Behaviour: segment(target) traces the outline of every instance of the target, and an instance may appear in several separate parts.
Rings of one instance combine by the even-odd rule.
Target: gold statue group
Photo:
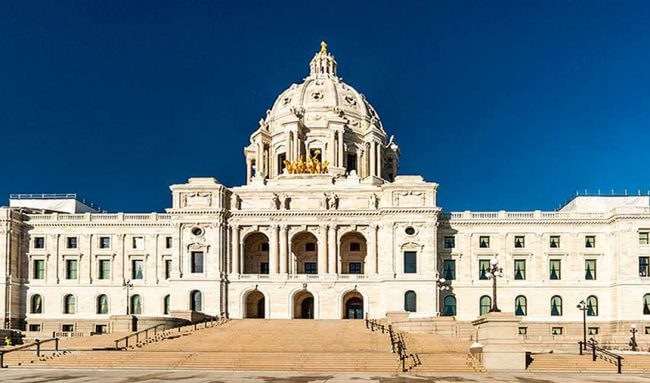
[[[296,161],[290,162],[292,161],[285,160],[284,163],[287,174],[322,174],[327,173],[328,169],[329,162],[325,161],[321,162],[318,158],[320,151],[316,149],[314,158],[308,155],[305,161],[303,161],[302,156]]]

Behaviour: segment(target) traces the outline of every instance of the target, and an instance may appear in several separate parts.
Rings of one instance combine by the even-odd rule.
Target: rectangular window
[[[316,251],[316,244],[312,242],[309,242],[305,244],[305,251],[309,252],[313,252]]]
[[[67,237],[66,240],[66,248],[69,249],[76,249],[77,247],[77,238],[75,237]]]
[[[99,238],[99,248],[102,249],[109,249],[110,247],[110,237],[104,236],[103,236]]]
[[[350,251],[353,252],[357,252],[361,251],[361,244],[358,242],[351,242],[349,248]]]
[[[111,261],[107,259],[100,259],[98,262],[98,279],[102,280],[106,280],[110,279],[111,271]]]
[[[45,245],[45,238],[43,237],[35,237],[34,240],[34,248],[37,249],[44,249]]]
[[[132,266],[131,280],[142,280],[143,278],[143,271],[144,273],[143,266],[143,260],[132,260],[131,266]]]
[[[305,262],[304,266],[305,272],[305,274],[317,274],[317,263],[315,262]]]
[[[62,326],[61,328],[63,332],[74,332],[74,325],[72,324],[62,324]]]
[[[357,158],[356,154],[347,153],[346,169],[349,173],[354,170],[355,172],[357,169]]]
[[[552,335],[562,335],[563,333],[563,327],[552,327],[551,332]]]
[[[40,259],[33,261],[33,279],[40,280],[45,279],[45,261]]]
[[[39,324],[30,324],[29,327],[29,331],[32,332],[40,332],[41,330],[41,325]]]
[[[489,271],[490,267],[490,260],[482,259],[481,259],[478,264],[479,268],[479,280],[486,280],[490,278],[486,275]]]
[[[514,279],[517,280],[525,280],[526,278],[526,260],[521,259],[518,259],[514,260]]]
[[[194,273],[203,273],[204,269],[204,253],[201,251],[195,251],[191,252],[191,272]]]
[[[560,280],[561,278],[561,260],[549,260],[549,279],[552,280]]]
[[[350,262],[348,266],[348,270],[349,274],[361,274],[362,272],[361,263],[359,262]]]
[[[260,274],[269,274],[269,263],[267,262],[261,262],[260,265]]]
[[[451,249],[455,248],[455,237],[453,236],[445,236],[443,239],[443,247],[446,249]]]
[[[277,158],[278,162],[277,163],[277,169],[278,175],[283,173],[286,166],[284,162],[286,159],[287,158],[286,153],[280,153]]]
[[[646,245],[650,244],[650,232],[644,231],[646,232],[639,232],[639,244],[642,245]]]
[[[403,255],[404,259],[404,273],[417,273],[417,252],[413,251],[405,251]]]
[[[643,277],[647,277],[650,276],[650,257],[644,256],[646,257],[639,257],[639,276]]]
[[[66,271],[65,276],[66,274],[66,279],[71,280],[77,279],[78,274],[78,270],[77,268],[78,264],[77,260],[72,260],[68,259],[70,260],[66,260],[65,264],[66,266]]]
[[[599,333],[599,327],[588,327],[588,329],[587,334],[591,336],[600,334]]]
[[[597,263],[595,259],[588,259],[590,260],[585,260],[585,279],[588,280],[596,280],[596,267]]]
[[[165,248],[167,249],[171,249],[173,245],[173,241],[172,237],[169,236],[165,238]]]
[[[98,324],[100,325],[95,325],[95,333],[98,334],[103,334],[108,333],[108,326],[104,324]]]
[[[588,248],[595,248],[596,246],[596,237],[592,235],[593,236],[586,236],[585,239],[585,247]]]
[[[479,247],[482,248],[489,248],[490,246],[490,237],[488,236],[480,236],[479,239]]]
[[[172,260],[168,259],[164,261],[165,263],[165,278],[163,279],[167,280],[170,279],[172,270]]]
[[[650,335],[650,326],[646,326],[645,329],[645,333],[646,335]]]
[[[514,243],[514,247],[517,248],[524,248],[525,246],[525,236],[515,236]]]
[[[138,236],[132,238],[132,248],[137,250],[141,250],[144,249],[144,237],[140,236]]]
[[[518,334],[521,335],[527,335],[527,327],[519,327],[518,330]]]
[[[554,235],[555,236],[550,236],[550,242],[549,244],[550,248],[560,248],[560,236]]]
[[[447,280],[455,280],[455,264],[456,266],[455,260],[444,260],[443,263],[443,278]]]

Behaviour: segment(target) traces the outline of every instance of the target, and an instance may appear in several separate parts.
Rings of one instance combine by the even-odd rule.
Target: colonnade
[[[340,244],[341,234],[338,225],[328,224],[322,224],[315,235],[317,239],[317,254],[318,274],[341,274],[341,263]],[[283,224],[279,225],[271,225],[268,231],[262,233],[268,234],[269,242],[269,274],[278,274],[285,275],[289,273],[291,269],[290,261],[292,252],[292,238],[303,231],[294,232],[290,238],[290,225]],[[241,234],[242,226],[233,224],[230,228],[230,250],[229,255],[230,273],[239,274],[243,272],[245,249]],[[356,232],[363,235],[366,240],[367,248],[365,259],[365,274],[377,274],[377,260],[378,256],[377,235],[378,226],[374,224],[368,226],[364,232]]]

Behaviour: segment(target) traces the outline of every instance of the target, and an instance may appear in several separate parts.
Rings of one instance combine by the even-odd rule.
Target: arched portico
[[[362,274],[366,273],[366,269],[365,264],[367,252],[367,242],[365,237],[360,232],[352,231],[343,235],[340,240],[340,266],[341,274]]]
[[[243,317],[248,318],[266,318],[266,300],[264,294],[258,290],[253,290],[245,294],[244,299],[244,313]]]
[[[315,315],[315,302],[313,294],[306,290],[302,290],[293,295],[293,310],[292,317],[295,319],[314,319]]]
[[[243,265],[242,269],[244,274],[269,274],[269,239],[264,233],[257,231],[249,234],[244,238],[243,255]]]
[[[364,307],[364,298],[362,294],[356,290],[345,293],[341,301],[342,305],[342,319],[363,319]]]
[[[318,240],[315,235],[310,232],[303,231],[294,235],[291,240],[291,254],[292,274],[318,274]]]

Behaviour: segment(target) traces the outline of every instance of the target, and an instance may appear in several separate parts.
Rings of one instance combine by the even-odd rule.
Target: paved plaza
[[[432,374],[413,374],[349,373],[292,373],[262,372],[214,372],[183,370],[121,370],[117,369],[105,370],[87,370],[7,369],[1,373],[3,382],[38,383],[61,382],[69,383],[92,382],[98,381],[128,383],[153,382],[168,382],[191,383],[205,382],[214,383],[242,382],[251,383],[324,383],[345,382],[414,383],[480,382],[551,383],[613,382],[622,383],[650,382],[650,375],[581,374],[519,373],[461,374],[446,373]]]

